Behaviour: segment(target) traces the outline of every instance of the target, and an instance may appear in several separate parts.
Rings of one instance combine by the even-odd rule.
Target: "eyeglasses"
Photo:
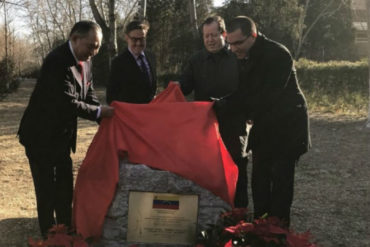
[[[241,40],[240,40],[233,42],[228,42],[226,39],[226,43],[231,46],[238,46],[244,43],[249,37],[248,35],[247,37]]]
[[[145,42],[146,41],[146,37],[140,37],[140,38],[128,36],[131,40],[135,43],[139,41],[141,43]]]

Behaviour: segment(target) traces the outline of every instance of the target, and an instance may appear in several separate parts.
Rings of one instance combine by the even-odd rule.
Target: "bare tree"
[[[0,33],[5,36],[3,40],[1,37],[0,43],[0,47],[5,49],[0,49],[0,57],[4,59],[5,68],[7,72],[15,73],[19,75],[23,72],[26,67],[29,68],[34,60],[34,58],[31,54],[33,50],[28,48],[33,46],[26,37],[16,35],[18,25],[15,24],[16,16],[19,12],[19,10],[24,8],[24,0],[0,0],[0,12],[4,12],[2,16],[4,24],[0,29]]]
[[[117,53],[116,28],[115,4],[115,0],[110,0],[106,3],[108,15],[108,19],[104,16],[106,16],[106,11],[103,5],[103,1],[100,1],[99,8],[97,5],[95,1],[96,0],[89,0],[89,3],[94,17],[96,21],[101,27],[103,32],[103,36],[106,43],[108,47],[109,58],[113,56]],[[111,60],[110,58],[109,61]]]
[[[6,1],[3,1],[2,4],[3,4],[4,22],[4,42],[5,60],[5,68],[7,72],[8,51],[8,39],[9,35],[8,31],[8,27],[7,12]]]
[[[14,20],[12,16],[12,8],[17,4],[12,2],[6,1],[2,1],[0,7],[2,7],[3,15],[4,27],[3,31],[4,37],[4,57],[3,59],[5,67],[5,71],[6,75],[11,70],[10,65],[11,61],[15,60],[14,59],[14,44],[16,40],[15,34],[14,30],[12,23]]]
[[[310,0],[305,0],[304,7],[303,5],[303,10],[299,18],[298,25],[298,30],[299,35],[297,44],[296,45],[294,55],[296,60],[297,59],[298,59],[301,53],[302,47],[303,45],[306,41],[307,37],[313,28],[317,23],[320,20],[325,17],[328,17],[333,15],[341,8],[344,3],[343,0],[328,0],[325,5],[311,23],[307,26],[305,24],[305,20],[307,16],[307,11],[309,7],[310,3]],[[336,8],[332,9],[332,5],[338,3],[339,1],[339,3]]]
[[[120,1],[120,6],[116,5],[116,0],[88,0],[95,20],[101,26],[103,33],[104,40],[107,45],[108,50],[109,64],[112,57],[117,54],[117,26],[116,22],[118,10],[117,9],[123,10],[121,13],[124,21],[133,14],[134,9],[138,8],[139,0],[133,1]]]
[[[23,0],[22,4],[26,10],[26,17],[32,32],[32,37],[36,47],[35,48],[39,56],[40,60],[54,47],[67,39],[70,30],[74,24],[82,19],[91,19],[92,17],[91,13],[87,0]]]
[[[190,21],[192,29],[193,37],[196,38],[197,38],[198,34],[197,15],[196,10],[196,0],[188,0],[188,5],[190,17]]]

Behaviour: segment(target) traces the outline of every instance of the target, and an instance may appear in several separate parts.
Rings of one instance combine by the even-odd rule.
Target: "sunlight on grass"
[[[306,98],[308,103],[309,111],[312,112],[317,112],[330,113],[343,115],[350,115],[354,116],[363,117],[367,116],[368,110],[369,102],[368,98],[362,95],[358,94],[344,94],[340,96],[324,95],[319,94],[315,93],[306,93]]]

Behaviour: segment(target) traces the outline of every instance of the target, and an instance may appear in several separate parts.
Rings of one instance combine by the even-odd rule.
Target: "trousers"
[[[221,124],[220,132],[221,136],[226,147],[232,157],[234,161],[238,167],[238,178],[235,195],[234,204],[235,208],[247,208],[249,200],[248,199],[248,180],[247,169],[248,159],[245,152],[246,148],[246,135],[240,135],[240,133],[223,127]]]
[[[49,148],[38,148],[26,147],[26,154],[28,158],[32,175],[36,195],[38,219],[41,233],[44,238],[46,238],[49,229],[55,224],[63,224],[69,227],[71,226],[72,210],[73,182],[72,160],[70,156],[70,149],[62,150],[52,150]]]
[[[276,158],[263,155],[257,150],[252,150],[252,160],[253,164],[252,169],[252,195],[254,207],[254,217],[258,218],[267,213],[268,216],[274,216],[279,218],[285,226],[289,227],[290,221],[290,211],[293,199],[294,181],[294,175],[295,167],[298,161],[298,158]]]

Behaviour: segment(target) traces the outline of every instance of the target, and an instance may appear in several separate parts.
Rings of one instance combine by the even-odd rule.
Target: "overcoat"
[[[267,38],[263,35],[259,33],[254,44],[250,50],[247,58],[240,61],[240,80],[239,89],[232,95],[223,102],[223,112],[231,112],[243,114],[245,118],[253,121],[248,140],[248,149],[256,151],[263,155],[270,156],[277,158],[289,157],[296,158],[307,151],[311,145],[309,129],[309,121],[306,100],[299,86],[293,60],[290,53],[286,47],[278,43]]]

